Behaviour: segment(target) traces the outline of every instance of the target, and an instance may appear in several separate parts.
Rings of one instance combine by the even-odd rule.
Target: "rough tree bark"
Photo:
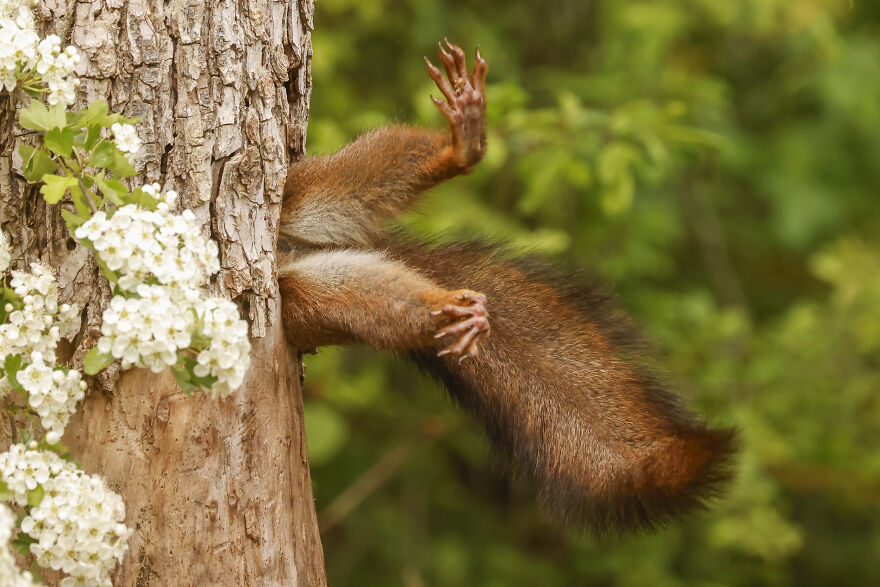
[[[142,119],[137,129],[144,144],[137,166],[142,181],[158,182],[181,193],[181,202],[203,220],[204,230],[220,243],[222,269],[213,287],[238,302],[251,323],[252,365],[243,388],[224,401],[182,395],[169,373],[154,375],[142,370],[110,374],[92,383],[90,393],[63,438],[87,473],[100,472],[127,503],[127,524],[135,529],[126,558],[115,574],[114,584],[146,586],[269,585],[322,585],[326,583],[308,469],[297,364],[290,365],[281,327],[274,254],[282,188],[289,160],[302,155],[309,102],[312,12],[312,0],[42,0],[35,9],[46,34],[55,33],[82,50],[80,107],[97,98],[106,98],[114,111]],[[0,97],[0,223],[13,242],[19,268],[36,259],[55,268],[64,301],[76,301],[84,308],[83,328],[69,349],[75,366],[97,339],[100,316],[110,294],[89,253],[69,239],[57,208],[48,208],[18,174],[17,145],[29,138],[13,126],[13,106]],[[5,417],[0,429],[0,450],[10,441]]]

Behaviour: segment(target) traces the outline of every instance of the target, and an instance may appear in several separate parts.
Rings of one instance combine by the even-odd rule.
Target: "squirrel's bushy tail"
[[[481,344],[479,358],[462,362],[425,352],[412,353],[413,360],[447,386],[454,400],[483,421],[494,448],[516,480],[536,483],[544,510],[560,521],[587,526],[595,532],[653,527],[696,508],[731,476],[727,464],[734,451],[734,433],[728,429],[711,429],[700,421],[644,366],[637,352],[637,338],[627,319],[602,292],[571,286],[571,280],[555,277],[540,265],[507,258],[499,249],[479,244],[458,244],[431,248],[404,242],[387,244],[389,251],[448,289],[468,288],[487,294],[492,334]]]

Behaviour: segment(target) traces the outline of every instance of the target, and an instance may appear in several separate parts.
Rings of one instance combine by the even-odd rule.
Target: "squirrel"
[[[430,246],[387,234],[383,223],[411,206],[420,194],[439,183],[469,171],[483,158],[487,146],[485,81],[488,65],[477,48],[475,66],[469,72],[464,51],[447,40],[438,53],[445,75],[425,57],[428,73],[446,100],[430,97],[449,123],[449,132],[395,125],[367,132],[335,154],[305,159],[291,166],[284,187],[280,226],[278,272],[285,332],[289,346],[303,351],[325,345],[362,343],[405,355],[446,386],[454,401],[483,422],[494,451],[515,481],[535,484],[542,509],[554,519],[599,533],[609,530],[651,529],[703,505],[731,476],[729,464],[736,444],[733,430],[709,428],[684,407],[641,359],[639,339],[629,320],[599,288],[582,286],[536,261],[511,257],[500,247],[477,242]]]

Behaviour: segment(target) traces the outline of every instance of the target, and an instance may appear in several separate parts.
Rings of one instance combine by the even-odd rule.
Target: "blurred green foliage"
[[[880,3],[854,0],[555,0],[536,1],[320,0],[315,22],[310,154],[333,152],[364,129],[393,121],[442,125],[427,95],[434,90],[421,61],[445,35],[470,49],[479,42],[489,62],[489,154],[473,174],[438,188],[404,222],[415,232],[452,238],[480,233],[541,252],[567,268],[581,267],[614,285],[624,306],[643,324],[687,402],[713,421],[738,426],[744,442],[735,485],[715,507],[657,535],[600,541],[543,523],[529,495],[516,491],[494,469],[478,424],[456,411],[437,387],[403,362],[361,349],[325,350],[307,361],[306,414],[315,491],[331,585],[346,585],[873,585],[880,584],[880,204]]]

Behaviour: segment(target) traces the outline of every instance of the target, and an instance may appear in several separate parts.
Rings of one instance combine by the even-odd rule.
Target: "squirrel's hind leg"
[[[366,343],[376,348],[398,351],[425,349],[461,358],[476,356],[480,340],[488,334],[489,328],[485,296],[469,290],[447,290],[398,261],[380,252],[343,249],[322,251],[298,257],[283,258],[279,264],[279,281],[284,307],[284,320],[288,343],[296,348],[305,349],[332,344]]]

